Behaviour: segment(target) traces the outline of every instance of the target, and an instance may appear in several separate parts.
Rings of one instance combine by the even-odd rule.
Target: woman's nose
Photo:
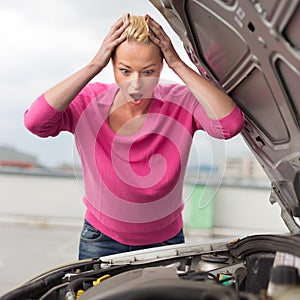
[[[138,90],[141,86],[141,79],[139,74],[134,74],[131,79],[131,85],[134,89]]]

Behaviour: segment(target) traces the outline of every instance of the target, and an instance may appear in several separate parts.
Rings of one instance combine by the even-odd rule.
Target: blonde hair
[[[124,14],[123,17],[123,22],[129,22],[130,24],[126,29],[124,33],[125,34],[127,35],[127,41],[134,41],[139,42],[143,44],[147,44],[151,43],[151,41],[148,36],[149,34],[149,29],[145,16],[132,16],[128,14]]]

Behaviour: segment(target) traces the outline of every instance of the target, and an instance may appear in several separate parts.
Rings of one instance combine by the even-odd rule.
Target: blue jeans
[[[90,258],[100,258],[98,257],[114,254],[137,250],[162,246],[184,243],[184,237],[182,228],[178,234],[171,238],[161,243],[152,244],[148,245],[135,246],[131,246],[120,243],[114,240],[101,232],[95,228],[85,220],[84,223],[80,238],[79,253],[79,260]]]

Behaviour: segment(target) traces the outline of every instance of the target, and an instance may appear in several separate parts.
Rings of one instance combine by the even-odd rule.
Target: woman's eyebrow
[[[131,67],[121,62],[117,65],[121,65],[127,68],[131,68]]]
[[[154,64],[151,64],[147,66],[146,66],[142,69],[146,69],[153,66],[156,66],[156,64],[152,63]]]
[[[118,65],[120,66],[121,64],[124,68],[125,67],[129,69],[131,69],[131,67],[130,66],[125,64],[125,63],[120,62]],[[145,69],[146,69],[150,67],[156,66],[157,65],[153,63],[153,64],[148,65],[142,68]]]

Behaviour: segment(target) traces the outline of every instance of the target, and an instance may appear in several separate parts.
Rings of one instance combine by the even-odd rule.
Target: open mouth
[[[131,93],[129,94],[131,98],[135,101],[138,101],[142,99],[143,95],[142,93]]]

